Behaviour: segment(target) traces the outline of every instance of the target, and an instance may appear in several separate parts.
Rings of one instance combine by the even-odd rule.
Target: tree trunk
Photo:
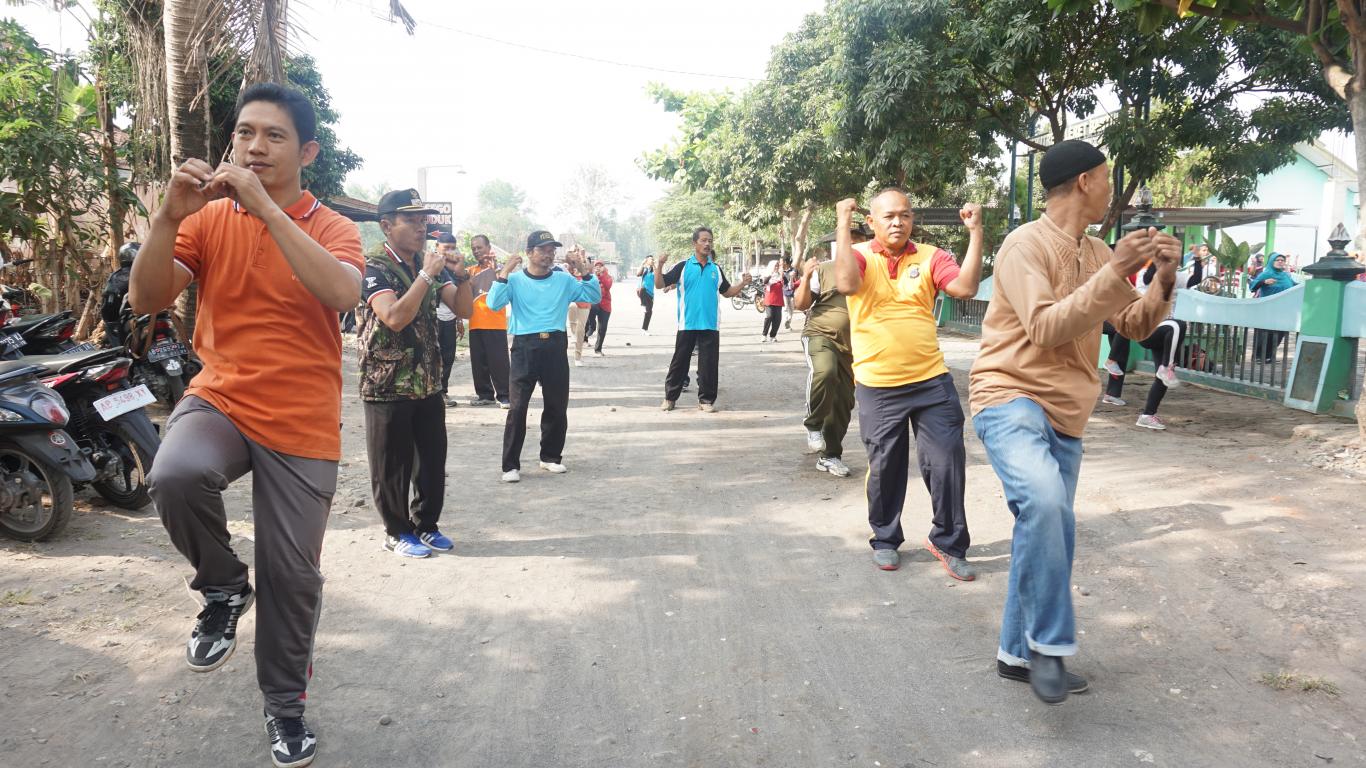
[[[793,236],[793,245],[794,263],[799,264],[806,259],[806,250],[809,234],[810,224],[816,212],[816,205],[808,205],[799,212]]]
[[[1103,240],[1108,233],[1115,227],[1123,210],[1127,207],[1138,187],[1140,180],[1136,178],[1131,178],[1125,184],[1124,190],[1116,190],[1116,197],[1100,226],[1100,236]]]
[[[203,4],[197,0],[163,0],[163,19],[166,56],[167,106],[172,164],[178,166],[189,158],[199,158],[214,165],[213,159],[209,158],[210,135],[209,102],[207,91],[207,64],[205,52],[193,50],[193,36]],[[196,284],[192,284],[177,300],[176,309],[188,333],[192,337],[197,299]]]
[[[74,335],[76,340],[81,341],[90,339],[96,328],[100,327],[100,316],[99,312],[101,296],[99,291],[91,290],[83,307]]]

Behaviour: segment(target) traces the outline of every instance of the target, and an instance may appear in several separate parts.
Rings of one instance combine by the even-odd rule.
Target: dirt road
[[[380,550],[382,528],[370,502],[354,358],[348,358],[342,479],[324,551],[325,601],[307,713],[320,738],[319,766],[1185,766],[1321,766],[1366,763],[1366,649],[1363,479],[1321,460],[1353,426],[1188,386],[1171,393],[1163,410],[1173,428],[1157,434],[1132,427],[1137,407],[1101,409],[1091,424],[1080,486],[1075,594],[1082,648],[1072,667],[1092,678],[1093,690],[1056,708],[1042,707],[1025,686],[996,678],[994,656],[1008,563],[1010,518],[979,442],[968,435],[969,516],[981,579],[957,584],[916,543],[928,529],[927,493],[914,486],[907,503],[908,543],[900,572],[880,572],[870,562],[860,477],[866,465],[856,436],[845,452],[856,476],[842,481],[814,471],[800,426],[805,365],[793,331],[761,347],[757,312],[724,310],[719,414],[695,411],[695,388],[672,414],[657,410],[672,342],[672,299],[660,299],[653,336],[640,335],[633,285],[619,285],[606,356],[574,369],[565,476],[535,470],[535,411],[520,485],[497,483],[503,411],[462,407],[448,412],[450,453],[444,529],[458,543],[454,554],[414,563]],[[254,614],[246,616],[237,656],[214,674],[192,674],[183,663],[183,645],[196,611],[182,580],[189,573],[154,516],[86,505],[59,539],[36,545],[0,541],[0,766],[268,766],[253,659]],[[239,483],[228,500],[240,551],[251,552],[250,487]],[[961,391],[975,346],[969,338],[943,342]],[[473,395],[464,359],[454,374],[461,396]]]

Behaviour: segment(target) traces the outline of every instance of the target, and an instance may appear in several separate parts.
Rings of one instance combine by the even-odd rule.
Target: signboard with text
[[[429,238],[434,240],[440,233],[453,234],[453,204],[449,202],[441,202],[423,201],[424,206],[437,210],[438,213],[430,215]]]

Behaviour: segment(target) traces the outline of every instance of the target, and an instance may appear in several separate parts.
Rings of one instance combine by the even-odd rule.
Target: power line
[[[614,60],[580,54],[572,52],[539,47],[482,34],[434,22],[419,19],[418,26],[435,28],[456,34],[497,44],[544,54],[558,56],[623,68],[699,77],[756,82],[761,78],[714,73],[696,72]],[[358,0],[339,0],[365,9],[373,12],[372,7]]]

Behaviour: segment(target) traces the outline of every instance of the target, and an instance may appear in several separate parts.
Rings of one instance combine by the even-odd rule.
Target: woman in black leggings
[[[1184,342],[1187,324],[1181,320],[1169,319],[1162,322],[1150,336],[1137,343],[1153,353],[1154,363],[1159,372],[1150,388],[1143,408],[1136,422],[1136,426],[1157,430],[1165,430],[1165,424],[1156,414],[1168,390],[1178,384],[1174,371],[1179,352]],[[1118,335],[1113,327],[1106,323],[1105,333],[1111,338],[1112,359],[1122,371],[1127,362],[1129,340]],[[1125,380],[1124,374],[1115,375],[1112,371],[1107,383],[1105,401],[1110,404],[1121,405],[1126,404],[1120,398]],[[1123,351],[1118,356],[1115,352],[1116,347]]]
[[[642,327],[643,334],[648,335],[649,327],[652,318],[654,299],[654,256],[649,256],[642,263],[637,272],[637,276],[641,278],[641,286],[638,292],[641,303],[644,310],[644,317]]]
[[[766,314],[764,326],[761,336],[761,342],[776,341],[776,337],[783,321],[784,298],[783,293],[784,282],[780,266],[776,262],[774,268],[768,279],[765,297]]]

